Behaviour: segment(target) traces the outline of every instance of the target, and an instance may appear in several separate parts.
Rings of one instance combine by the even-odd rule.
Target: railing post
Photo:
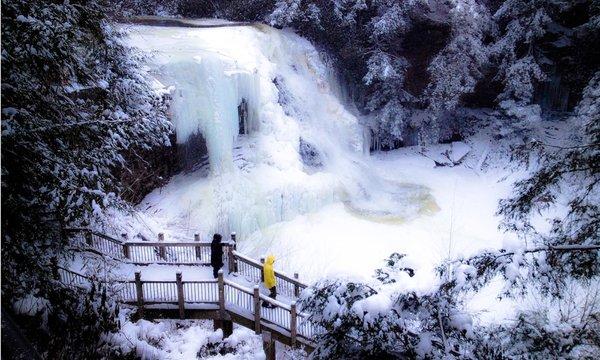
[[[128,245],[127,244],[127,233],[121,233],[121,239],[123,243],[123,255],[125,259],[129,259],[130,257],[130,250]]]
[[[195,235],[194,233],[194,242],[198,243],[199,244],[195,246],[195,255],[197,260],[201,261],[201,248],[199,245],[200,240],[200,236],[197,232]]]
[[[135,272],[135,280],[137,299],[138,311],[140,315],[140,317],[144,317],[143,316],[144,298],[141,277],[141,273],[139,272]]]
[[[233,245],[233,249],[236,250],[237,250],[236,243],[236,234],[235,232],[231,232],[230,237],[231,235],[231,241]]]
[[[296,343],[297,329],[297,312],[296,303],[295,301],[290,304],[290,317],[291,315],[290,324],[290,325],[291,347],[295,347]]]
[[[263,331],[262,333],[263,347],[264,353],[265,351],[266,360],[276,360],[276,348],[275,341],[273,341],[272,337],[271,332],[267,331]]]
[[[185,301],[184,296],[184,292],[182,278],[182,273],[177,271],[176,275],[177,293],[178,298],[179,316],[182,321],[185,317],[185,309],[184,305]]]
[[[260,279],[261,277],[261,282],[264,282],[264,266],[265,260],[264,256],[260,258],[261,266],[261,272]]]
[[[223,271],[222,269],[218,271],[218,289],[219,303],[219,307],[221,315],[221,318],[224,318],[225,310],[225,301],[224,284]]]
[[[298,297],[300,293],[300,289],[298,284],[296,281],[294,284],[294,295],[296,298]],[[297,282],[299,279],[299,275],[296,271],[296,273],[294,273],[294,278]]]
[[[231,251],[230,261],[233,265],[232,267],[230,264],[230,266],[232,270],[230,272],[238,273],[238,265],[236,261],[236,259],[233,253],[233,251],[237,251],[236,233],[234,232],[233,231],[230,235],[231,237],[231,241],[233,245],[232,252]]]
[[[227,253],[228,259],[228,271],[230,274],[235,272],[235,263],[234,248],[232,244],[228,244],[227,249],[228,247],[228,255]]]
[[[255,332],[258,336],[260,334],[261,328],[260,320],[261,316],[260,295],[259,291],[259,287],[257,284],[253,289],[253,294],[254,316],[254,320]]]
[[[124,243],[123,246],[123,255],[125,259],[130,259],[130,248],[128,244],[126,243]]]
[[[221,328],[223,332],[223,336],[227,337],[231,335],[233,331],[233,324],[232,320],[228,316],[226,311],[225,302],[225,290],[224,285],[223,270],[218,270],[218,281],[219,303],[219,319],[214,321],[215,329]]]
[[[85,240],[86,244],[90,247],[93,247],[93,242],[92,231],[88,229],[89,230],[85,230],[84,237],[85,235]]]
[[[61,281],[60,276],[58,265],[58,258],[55,256],[51,258],[51,268],[53,279],[57,281]]]
[[[166,260],[165,251],[165,249],[163,245],[159,245],[159,257]],[[162,243],[163,241],[164,243],[164,233],[159,233],[158,236],[158,242]]]

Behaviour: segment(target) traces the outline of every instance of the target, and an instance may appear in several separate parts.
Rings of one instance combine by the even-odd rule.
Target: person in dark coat
[[[219,234],[214,234],[213,239],[211,245],[211,265],[213,268],[213,274],[214,278],[217,278],[219,269],[223,266],[223,250],[221,242],[222,236]]]

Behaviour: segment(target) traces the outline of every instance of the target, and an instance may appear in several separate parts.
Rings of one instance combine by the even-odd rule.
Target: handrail
[[[266,295],[261,293],[259,296],[260,299],[269,303],[285,310],[289,311],[292,309],[288,305],[270,297]]]
[[[300,288],[304,289],[308,287],[309,286],[305,284],[296,279],[290,277],[284,273],[281,272],[277,270],[274,270],[275,276],[299,286]]]
[[[174,284],[177,282],[173,280],[142,280],[142,283],[163,283],[165,284],[170,283]]]
[[[104,239],[112,242],[116,244],[121,245],[123,244],[123,242],[117,239],[111,237],[105,234],[94,231],[91,231],[92,234],[96,236],[100,237]]]
[[[74,233],[79,232],[86,232],[112,242],[116,244],[121,245],[123,244],[123,242],[110,236],[103,233],[98,232],[88,228],[66,228],[65,231]]]
[[[253,295],[253,291],[252,290],[245,287],[236,283],[224,279],[224,284],[225,284],[250,295]]]
[[[233,254],[237,259],[235,260],[240,260],[246,263],[259,269],[262,271],[263,264],[255,260],[243,255],[238,252],[234,250]],[[290,276],[278,270],[274,269],[275,276],[299,286],[304,289],[309,286],[294,278],[290,277]]]
[[[235,250],[234,249],[233,253],[238,259],[248,264],[258,267],[262,268],[262,264],[259,262],[242,254]]]

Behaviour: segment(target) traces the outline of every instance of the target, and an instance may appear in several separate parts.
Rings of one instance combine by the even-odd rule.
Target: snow
[[[451,145],[450,160],[451,160],[455,163],[459,162],[460,161],[469,153],[471,149],[468,145],[463,142],[453,142]]]
[[[254,359],[261,360],[265,358],[262,348],[262,339],[251,330],[244,328],[235,328],[232,335],[224,339],[222,330],[212,330],[212,322],[206,321],[176,321],[164,320],[157,322],[142,320],[135,322],[127,321],[125,316],[122,316],[123,326],[119,333],[108,335],[108,342],[118,347],[124,352],[132,352],[139,358],[146,360],[157,359],[181,360],[195,359],[200,357],[210,359]],[[219,346],[232,351],[223,355],[219,354]],[[206,350],[211,347],[218,347],[211,353]]]
[[[379,293],[365,299],[357,301],[353,306],[352,309],[357,315],[363,318],[366,323],[368,323],[380,316],[384,315],[389,312],[393,304],[391,299],[388,294]]]
[[[15,301],[13,305],[13,311],[17,314],[22,314],[26,315],[33,316],[38,313],[46,310],[49,306],[49,301],[43,298],[34,296],[30,294],[26,295],[26,296]]]
[[[498,248],[512,236],[501,233],[497,228],[499,219],[495,215],[498,198],[510,194],[511,179],[503,179],[506,174],[502,171],[482,173],[465,167],[435,167],[433,161],[419,154],[419,149],[407,148],[373,156],[371,163],[371,169],[390,179],[420,184],[430,191],[431,198],[426,198],[423,212],[406,218],[367,216],[355,212],[342,202],[334,203],[310,214],[299,216],[292,220],[273,225],[255,233],[238,245],[238,250],[253,257],[268,252],[276,255],[278,266],[289,273],[299,272],[302,279],[312,281],[324,277],[342,274],[369,278],[392,252],[406,253],[407,259],[416,270],[415,277],[405,280],[416,287],[428,287],[435,283],[434,267],[445,258],[471,254],[486,248]],[[479,159],[474,156],[470,161],[474,163]],[[438,150],[443,151],[444,146],[440,146]],[[480,144],[477,150],[482,151]]]

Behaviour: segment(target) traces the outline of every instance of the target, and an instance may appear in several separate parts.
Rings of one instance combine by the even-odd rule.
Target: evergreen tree
[[[579,247],[583,250],[579,252],[552,252],[546,258],[537,260],[536,269],[543,272],[553,271],[545,275],[554,280],[549,286],[551,291],[558,292],[568,277],[588,279],[600,273],[600,259],[596,251],[585,251],[588,247],[600,246],[600,71],[590,81],[583,93],[583,97],[576,109],[573,121],[578,124],[579,131],[574,134],[571,144],[554,145],[535,141],[521,148],[521,152],[540,155],[539,164],[531,176],[515,184],[515,195],[500,202],[499,213],[505,217],[504,228],[520,233],[536,246],[550,247],[561,246]],[[566,203],[566,213],[550,218],[551,231],[545,232],[535,227],[532,221],[538,213],[553,209],[562,203]]]
[[[140,70],[137,57],[121,43],[119,31],[112,27],[108,18],[109,8],[100,1],[40,1],[8,0],[2,2],[2,278],[3,306],[10,308],[13,302],[30,297],[52,300],[53,311],[71,311],[72,302],[63,302],[51,277],[53,258],[66,256],[67,239],[62,230],[67,226],[88,225],[103,218],[103,210],[112,206],[127,206],[120,198],[119,172],[126,166],[124,152],[132,153],[169,143],[170,124],[166,120],[163,99],[156,95]],[[68,340],[72,334],[58,332],[56,341]]]

